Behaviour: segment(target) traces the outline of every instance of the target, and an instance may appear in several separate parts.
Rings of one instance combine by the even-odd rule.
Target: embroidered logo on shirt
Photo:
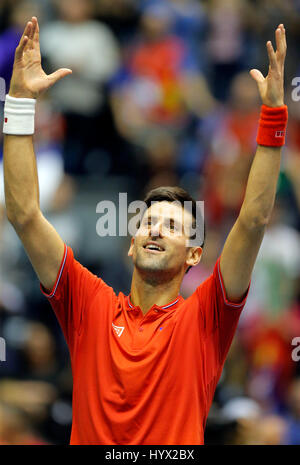
[[[112,326],[116,333],[119,338],[122,334],[125,328],[126,327],[123,327],[117,326],[112,323]]]

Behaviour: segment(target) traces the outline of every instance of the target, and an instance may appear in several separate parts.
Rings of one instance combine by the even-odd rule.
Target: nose
[[[162,222],[159,220],[154,224],[153,225],[151,221],[151,225],[149,229],[149,235],[153,237],[162,237],[163,235],[163,233]]]

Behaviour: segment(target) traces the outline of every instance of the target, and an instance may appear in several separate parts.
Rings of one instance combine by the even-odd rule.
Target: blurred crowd
[[[15,50],[26,22],[33,14],[39,18],[43,68],[49,73],[61,67],[71,68],[74,73],[58,83],[37,101],[35,145],[39,175],[41,209],[67,244],[71,246],[78,260],[119,292],[129,293],[132,267],[127,255],[130,237],[99,237],[96,232],[97,204],[102,200],[118,201],[119,192],[126,192],[129,200],[142,199],[148,189],[164,185],[180,185],[205,204],[206,242],[201,263],[184,277],[181,293],[186,298],[210,274],[241,206],[251,163],[255,152],[260,102],[256,84],[248,73],[251,68],[259,68],[265,75],[269,69],[265,44],[268,39],[274,41],[274,30],[279,23],[284,23],[287,31],[288,51],[286,62],[286,102],[289,107],[289,124],[272,220],[267,229],[253,273],[249,297],[219,383],[208,419],[205,436],[206,444],[300,444],[300,363],[292,353],[296,347],[292,343],[300,334],[300,105],[294,98],[292,79],[300,73],[300,0],[105,0],[2,0],[0,4],[0,76],[5,79],[8,90]],[[49,304],[39,291],[39,284],[20,242],[5,216],[1,151],[0,158],[0,335],[6,342],[6,361],[0,361],[0,444],[65,444],[69,442],[72,414],[72,379],[68,351],[60,329]]]

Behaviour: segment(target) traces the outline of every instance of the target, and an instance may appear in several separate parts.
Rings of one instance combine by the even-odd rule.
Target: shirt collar
[[[168,312],[168,311],[172,310],[178,306],[178,304],[182,302],[183,298],[181,295],[178,295],[178,297],[167,304],[162,306],[159,306],[155,304],[152,307],[160,310],[164,312]],[[134,306],[130,299],[130,293],[125,299],[127,306],[126,304],[126,308],[128,311],[140,309],[139,308],[138,306]]]

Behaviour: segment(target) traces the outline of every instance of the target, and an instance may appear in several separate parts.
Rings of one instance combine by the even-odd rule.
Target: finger
[[[285,45],[285,33],[280,24],[276,30],[275,32],[276,44],[277,52],[278,56],[281,61],[284,59],[285,55],[286,48]]]
[[[28,21],[26,25],[21,38],[19,42],[19,46],[20,45],[24,37],[27,36],[28,38],[30,31],[30,27],[31,29],[32,25],[31,21]]]
[[[64,77],[72,73],[72,69],[62,68],[58,70],[47,76],[47,78],[50,82],[50,86],[51,86]]]
[[[26,45],[27,43],[28,45],[29,36],[32,25],[32,23],[30,22],[28,22],[25,27],[24,31],[17,48],[16,47],[15,55],[15,59],[19,60],[20,59],[22,58],[24,49]]]
[[[36,20],[36,27],[35,31],[34,38],[33,37],[34,42],[39,44],[39,25],[37,19]]]
[[[271,41],[268,41],[266,45],[268,54],[270,67],[274,70],[277,69],[277,65],[276,56]]]
[[[33,40],[35,33],[37,22],[37,21],[36,17],[32,17],[31,21],[32,25],[29,36],[29,40],[28,44],[30,48],[33,48]]]
[[[264,76],[263,75],[259,70],[255,69],[251,69],[250,72],[251,77],[259,84],[262,84],[265,80]]]
[[[266,80],[260,71],[256,69],[251,69],[250,72],[251,77],[256,81],[258,88],[259,92],[261,95],[263,94],[265,89],[264,88],[266,84]]]
[[[285,48],[286,49],[287,49],[286,34],[285,28],[283,24],[281,26],[283,34],[283,41]]]
[[[15,54],[15,58],[16,60],[20,60],[22,58],[24,50],[25,47],[28,42],[28,36],[24,36],[22,40],[21,40],[19,45],[16,49]]]
[[[282,24],[279,26],[281,30],[281,40],[283,48],[284,54],[284,58],[285,58],[287,47],[286,36],[286,32],[283,24]]]

